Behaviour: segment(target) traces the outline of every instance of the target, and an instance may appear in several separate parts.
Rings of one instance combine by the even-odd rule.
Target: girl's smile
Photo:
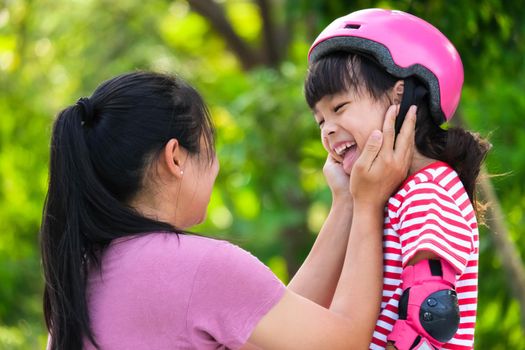
[[[364,146],[368,138],[372,131],[381,128],[386,110],[386,105],[383,104],[364,93],[358,94],[352,91],[345,91],[338,94],[323,97],[315,106],[314,111],[315,118],[320,127],[323,146],[337,162],[342,164],[345,172],[350,175],[354,163],[361,153]]]

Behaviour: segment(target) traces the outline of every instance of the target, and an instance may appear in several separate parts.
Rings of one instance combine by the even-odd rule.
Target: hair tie
[[[85,97],[82,97],[77,101],[76,105],[80,106],[82,110],[82,116],[81,125],[86,127],[90,127],[93,125],[94,119],[94,111],[93,106],[89,98]]]

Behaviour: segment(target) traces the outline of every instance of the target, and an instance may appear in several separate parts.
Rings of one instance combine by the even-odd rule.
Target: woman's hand
[[[396,140],[394,128],[395,120],[400,106],[394,105],[387,110],[382,132],[378,130],[372,132],[362,153],[354,165],[350,178],[350,190],[355,201],[366,202],[373,205],[383,206],[391,195],[407,176],[413,158],[416,115],[416,106],[411,106],[408,112],[400,132]]]

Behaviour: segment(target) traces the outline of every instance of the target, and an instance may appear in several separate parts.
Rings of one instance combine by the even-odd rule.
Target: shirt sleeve
[[[473,250],[473,238],[472,231],[456,202],[444,188],[433,182],[423,182],[415,185],[407,193],[398,210],[397,216],[399,220],[399,231],[402,253],[402,263],[404,268],[416,253],[423,250],[428,250],[433,252],[453,266],[458,274],[462,274],[465,270],[470,255]]]
[[[284,293],[285,287],[281,281],[267,267],[251,254],[236,246],[226,242],[221,241],[217,246],[213,247],[201,262],[193,284],[193,289],[189,304],[187,319],[187,326],[196,348],[206,348],[213,344],[219,343],[227,348],[236,349],[242,346],[247,340],[260,319],[280,300]]]

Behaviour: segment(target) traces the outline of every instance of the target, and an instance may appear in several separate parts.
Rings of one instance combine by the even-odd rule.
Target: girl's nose
[[[322,131],[323,136],[326,137],[335,133],[337,129],[337,127],[335,123],[331,122],[326,122],[325,120]]]

